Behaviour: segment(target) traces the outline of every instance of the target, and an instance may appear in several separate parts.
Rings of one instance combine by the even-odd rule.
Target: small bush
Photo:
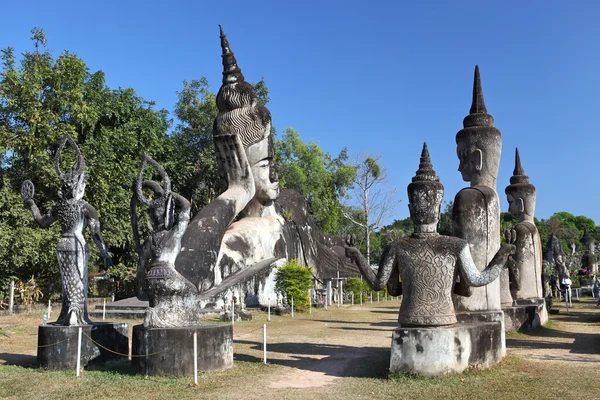
[[[309,303],[308,296],[308,290],[313,287],[312,280],[312,267],[306,267],[299,265],[295,260],[291,260],[277,270],[276,283],[276,290],[284,296],[288,304],[291,304],[291,299],[294,298],[294,308],[300,311],[306,309]]]
[[[367,294],[370,290],[370,288],[366,282],[357,277],[351,277],[346,280],[343,287],[345,292],[349,295],[354,294],[355,299],[359,299],[361,292],[366,299]]]

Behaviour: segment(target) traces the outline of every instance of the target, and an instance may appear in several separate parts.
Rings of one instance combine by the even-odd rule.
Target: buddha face
[[[468,182],[472,180],[474,174],[478,172],[481,168],[480,166],[480,162],[475,163],[475,152],[465,143],[459,142],[457,146],[457,155],[459,159],[459,165],[458,170],[461,174],[464,181]]]
[[[443,197],[443,190],[439,189],[423,187],[414,188],[415,189],[409,191],[409,212],[415,226],[429,226],[428,231],[436,231],[436,229],[439,219]],[[422,229],[418,229],[417,230],[422,231]]]
[[[524,202],[522,198],[520,197],[513,196],[512,194],[507,194],[507,198],[509,205],[509,212],[513,218],[517,218],[521,216],[524,211]]]
[[[270,135],[267,135],[264,139],[248,147],[246,153],[253,173],[256,192],[254,197],[261,205],[267,205],[279,197],[280,189],[278,178],[274,168],[273,151],[270,142]]]

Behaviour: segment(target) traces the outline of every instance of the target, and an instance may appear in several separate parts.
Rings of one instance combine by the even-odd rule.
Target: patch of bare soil
[[[585,298],[578,302],[573,302],[573,306],[569,308],[568,315],[564,303],[555,304],[555,308],[559,309],[559,314],[550,315],[550,327],[540,327],[528,332],[507,335],[507,342],[508,354],[535,361],[546,361],[580,363],[600,363],[600,309],[596,307],[593,299]]]

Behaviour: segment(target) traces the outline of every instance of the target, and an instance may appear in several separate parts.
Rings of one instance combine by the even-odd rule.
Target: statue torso
[[[457,259],[462,248],[466,244],[461,240],[453,237],[443,236],[434,236],[426,239],[406,238],[399,240],[397,251],[397,264],[402,282],[403,296],[400,312],[399,321],[401,325],[444,325],[456,323],[456,319],[451,295],[453,290],[457,269]]]
[[[83,211],[83,209],[86,203],[85,200],[70,199],[66,200],[60,199],[56,205],[55,209],[62,231],[62,235],[73,235],[82,236],[83,230],[85,226]]]
[[[541,244],[539,234],[535,224],[529,221],[524,221],[515,225],[514,228],[517,234],[515,260],[521,263],[519,273],[520,288],[516,293],[516,299],[540,298],[543,297],[542,290],[542,261]]]

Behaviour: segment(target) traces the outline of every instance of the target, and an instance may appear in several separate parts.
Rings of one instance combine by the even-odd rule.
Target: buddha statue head
[[[420,160],[419,168],[407,188],[409,203],[408,205],[411,218],[414,224],[414,230],[415,234],[424,233],[436,233],[437,229],[443,197],[444,188],[432,167],[426,142],[424,143]]]
[[[69,134],[65,134],[61,141],[55,156],[54,166],[57,174],[61,180],[61,187],[58,192],[59,198],[65,200],[73,199],[78,200],[82,199],[84,195],[86,183],[85,182],[85,172],[86,164],[82,154],[78,146]],[[62,153],[67,143],[72,147],[76,154],[76,162],[67,172],[63,173],[60,168],[60,161]]]
[[[214,122],[213,129],[214,138],[224,135],[235,135],[239,136],[244,147],[248,161],[253,173],[256,189],[256,193],[254,199],[263,205],[268,205],[279,197],[279,185],[278,176],[274,163],[274,158],[273,138],[271,132],[271,116],[269,110],[263,105],[258,102],[255,90],[245,79],[238,65],[227,39],[220,25],[220,35],[222,51],[223,75],[222,85],[217,95],[216,101],[219,112]],[[219,164],[223,161],[218,159]]]
[[[459,170],[464,181],[471,182],[471,186],[480,185],[490,186],[495,189],[499,166],[501,150],[501,133],[494,125],[494,118],[487,113],[482,91],[478,66],[475,67],[472,104],[469,115],[464,118],[463,123],[464,128],[456,134],[457,152],[459,160]]]
[[[526,220],[533,220],[536,202],[536,187],[529,182],[529,177],[524,172],[520,159],[518,148],[517,147],[515,155],[515,166],[512,177],[510,179],[510,184],[504,189],[509,203],[509,213],[515,218],[519,218],[521,221]]]

